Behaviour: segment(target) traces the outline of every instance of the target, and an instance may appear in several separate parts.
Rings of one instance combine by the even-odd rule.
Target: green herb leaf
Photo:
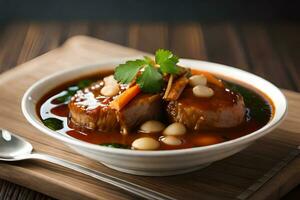
[[[136,82],[141,88],[143,92],[150,93],[157,93],[161,91],[164,83],[163,76],[169,74],[180,74],[180,68],[176,65],[179,61],[178,57],[171,52],[167,50],[160,49],[156,51],[155,60],[148,56],[144,56],[144,60],[127,61],[125,64],[121,64],[116,68],[115,72],[114,77],[118,82],[125,83],[129,83],[136,78]]]
[[[140,75],[137,79],[137,83],[140,87],[143,92],[150,93],[156,93],[160,92],[163,86],[163,78],[161,74],[156,68],[150,65],[147,65],[144,69],[144,71],[141,76]]]
[[[55,131],[58,130],[62,129],[63,127],[63,121],[56,118],[48,118],[41,121],[45,124],[44,125],[51,129]]]
[[[263,124],[267,123],[270,118],[271,114],[270,110],[271,111],[270,107],[263,98],[250,90],[238,85],[227,82],[226,83],[226,87],[235,92],[240,93],[243,97],[246,107],[249,108],[250,114],[249,112],[250,117],[255,119],[259,122]]]
[[[144,60],[137,59],[139,60],[132,61],[128,61],[124,64],[120,64],[115,70],[114,78],[118,81],[124,84],[130,83],[136,76],[138,72],[146,63]]]
[[[55,101],[55,102],[59,103],[63,103],[68,102],[70,101],[73,95],[75,95],[78,90],[79,90],[79,86],[70,86],[67,90],[65,94],[56,98]],[[82,82],[81,84],[83,87],[84,82]]]
[[[70,93],[68,93],[64,95],[56,98],[55,100],[57,100],[54,102],[62,103],[69,102],[72,96],[70,95],[68,94]]]
[[[129,149],[129,146],[124,144],[116,143],[104,143],[106,144],[101,144],[99,145],[104,146],[112,148],[118,148],[125,149]]]
[[[78,82],[77,85],[79,88],[79,89],[83,89],[91,85],[92,83],[92,81],[90,80],[82,80]]]
[[[84,79],[86,80],[82,80],[77,83],[77,85],[73,86],[71,86],[67,89],[66,94],[63,95],[56,98],[55,101],[55,102],[62,103],[66,103],[70,101],[73,95],[77,94],[76,93],[79,89],[83,89],[91,85],[92,84],[92,80]]]
[[[155,61],[150,57],[148,56],[144,56],[145,62],[150,65],[154,66],[155,65]]]
[[[160,49],[156,51],[155,58],[156,63],[160,65],[160,68],[163,73],[176,74],[178,74],[180,70],[178,66],[175,64],[177,64],[179,60],[177,56],[175,56],[172,52],[167,50]]]
[[[61,103],[69,102],[70,101],[72,96],[77,92],[75,91],[67,91],[67,93],[65,95],[58,97],[54,100],[56,100],[56,102]]]

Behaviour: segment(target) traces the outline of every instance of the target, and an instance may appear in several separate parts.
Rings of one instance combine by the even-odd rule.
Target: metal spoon
[[[147,199],[162,200],[167,199],[165,200],[175,199],[163,194],[144,187],[110,175],[90,169],[72,162],[65,160],[52,156],[45,154],[37,153],[33,153],[33,147],[29,142],[22,138],[4,129],[0,129],[0,161],[18,161],[30,159],[35,159],[47,161],[79,172],[97,179],[104,182],[115,186],[136,195]]]

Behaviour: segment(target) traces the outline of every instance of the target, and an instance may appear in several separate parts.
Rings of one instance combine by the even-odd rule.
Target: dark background
[[[4,21],[20,19],[25,20],[95,20],[134,21],[168,21],[199,20],[203,21],[208,20],[272,20],[299,20],[299,8],[296,1],[290,0],[283,1],[273,0],[182,0],[18,0],[0,0],[0,20]]]

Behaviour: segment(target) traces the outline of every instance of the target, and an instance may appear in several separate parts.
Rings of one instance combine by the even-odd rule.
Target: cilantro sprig
[[[181,71],[177,65],[179,58],[170,51],[162,49],[158,49],[155,54],[155,60],[147,56],[144,57],[144,59],[139,59],[132,61],[128,61],[124,64],[120,64],[115,70],[114,77],[119,83],[127,84],[131,82],[135,79],[137,83],[143,92],[150,93],[157,93],[161,91],[164,85],[163,76],[170,74],[176,75]]]
[[[139,71],[146,63],[146,62],[147,61],[138,59],[139,60],[132,61],[128,61],[124,64],[120,64],[116,69],[115,71],[114,78],[118,81],[124,84],[127,84],[131,82],[136,76]]]
[[[147,65],[144,70],[144,71],[137,79],[137,83],[144,92],[149,93],[155,93],[161,91],[163,84],[163,77],[161,73],[159,72],[157,68],[150,66],[152,65]]]
[[[173,74],[177,74],[179,73],[179,69],[176,65],[180,59],[171,52],[167,50],[159,49],[160,50],[156,51],[155,57],[155,61],[159,66],[160,64],[160,68],[163,73]]]

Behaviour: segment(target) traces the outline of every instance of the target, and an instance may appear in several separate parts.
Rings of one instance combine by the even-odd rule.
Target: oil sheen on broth
[[[101,145],[118,148],[131,148],[131,145],[134,140],[141,137],[151,137],[160,141],[163,133],[142,133],[137,130],[133,131],[126,135],[122,134],[118,131],[107,132],[103,132],[79,128],[69,120],[69,113],[68,102],[78,89],[82,89],[90,84],[107,76],[114,73],[112,71],[102,71],[94,75],[79,78],[65,83],[47,93],[37,104],[37,113],[44,122],[48,120],[50,122],[62,124],[58,132],[89,143]],[[246,108],[246,114],[244,122],[238,126],[233,128],[217,128],[213,130],[206,130],[192,131],[188,130],[188,133],[178,138],[183,142],[179,145],[166,145],[165,143],[161,142],[158,150],[166,150],[190,148],[215,144],[238,138],[253,132],[259,129],[269,122],[272,116],[272,111],[273,107],[271,102],[264,95],[256,93],[252,90],[228,81],[224,81],[229,89],[239,92],[243,96]],[[198,106],[208,106],[206,100],[200,99],[196,101],[186,98],[187,99],[185,103]],[[218,91],[216,98],[229,98],[224,91]],[[182,95],[192,95],[191,89],[187,89]],[[165,116],[164,122],[168,125],[168,120]]]

